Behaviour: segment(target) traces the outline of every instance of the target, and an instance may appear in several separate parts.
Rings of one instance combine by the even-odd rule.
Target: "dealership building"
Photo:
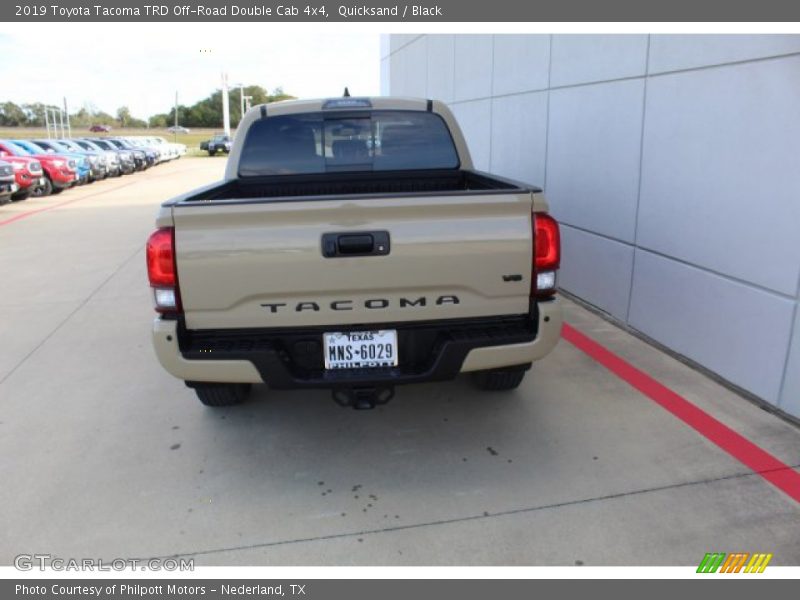
[[[618,321],[788,414],[800,417],[800,77],[800,35],[391,35],[381,38],[381,93],[439,99],[449,104],[464,129],[476,168],[540,186],[562,226],[563,258],[559,286]]]

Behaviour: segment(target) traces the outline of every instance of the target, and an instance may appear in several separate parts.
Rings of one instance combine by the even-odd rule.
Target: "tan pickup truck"
[[[258,106],[247,112],[233,143],[223,181],[173,198],[162,205],[146,249],[148,272],[158,314],[152,330],[157,358],[168,372],[187,383],[207,406],[226,406],[244,401],[252,383],[267,383],[272,389],[328,388],[341,405],[367,409],[391,399],[396,385],[447,380],[469,371],[481,389],[502,390],[517,388],[532,362],[545,356],[558,342],[562,315],[555,290],[560,257],[559,230],[539,189],[474,170],[464,138],[450,110],[441,102],[421,99],[344,97],[325,100],[293,101]]]

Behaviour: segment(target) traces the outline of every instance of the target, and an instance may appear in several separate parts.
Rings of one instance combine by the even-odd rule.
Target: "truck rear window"
[[[412,111],[376,111],[362,114],[310,113],[269,117],[253,122],[248,131],[243,146],[239,163],[239,177],[248,177],[354,171],[424,170],[431,169],[457,169],[460,162],[446,123],[435,113]]]

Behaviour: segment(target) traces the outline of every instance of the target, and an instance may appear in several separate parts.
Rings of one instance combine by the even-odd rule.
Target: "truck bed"
[[[390,171],[355,173],[330,173],[310,175],[273,176],[262,178],[242,178],[228,181],[202,190],[198,193],[181,198],[177,202],[183,204],[213,202],[258,202],[266,200],[285,201],[301,198],[307,200],[316,198],[327,200],[351,196],[435,195],[537,192],[542,190],[517,182],[475,171],[461,170],[433,171]]]

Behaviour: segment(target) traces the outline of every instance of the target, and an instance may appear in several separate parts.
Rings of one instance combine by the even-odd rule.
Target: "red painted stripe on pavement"
[[[562,337],[636,389],[668,411],[731,456],[758,474],[800,504],[800,474],[774,456],[713,417],[681,396],[573,327],[565,323],[562,330]]]
[[[0,221],[0,226],[6,225],[39,213],[44,212],[81,200],[86,197],[79,197],[66,200],[59,203],[19,213],[7,219]]]
[[[68,199],[55,204],[19,213],[4,220],[0,220],[0,227],[21,220],[30,216],[51,210],[63,206],[103,194],[119,190],[137,183],[137,181],[131,181],[109,189],[101,190],[82,196]],[[181,170],[174,173],[162,173],[150,176],[150,179],[160,178],[199,169],[196,167]]]
[[[67,199],[55,204],[19,213],[7,219],[0,221],[0,226],[4,226],[36,214],[44,212],[73,203],[122,189],[130,186],[136,183],[136,181],[131,181],[108,189],[102,190],[98,190],[93,193]],[[69,190],[64,190],[64,192]]]

